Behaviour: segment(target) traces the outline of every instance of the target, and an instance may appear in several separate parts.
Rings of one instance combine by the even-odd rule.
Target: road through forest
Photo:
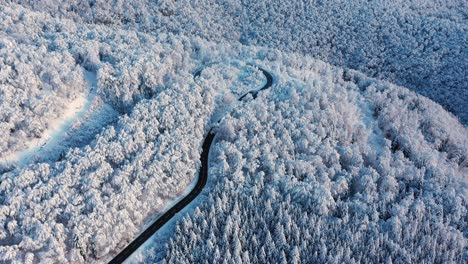
[[[194,200],[201,192],[207,183],[208,173],[208,160],[210,148],[216,134],[210,129],[202,144],[202,153],[200,158],[201,164],[197,181],[193,189],[188,194],[162,215],[116,256],[108,263],[122,263],[153,235],[156,232],[174,216]],[[249,94],[255,99],[260,91],[270,88],[273,83],[273,78],[270,73],[262,68],[258,67],[259,70],[263,73],[266,78],[266,82],[264,86],[257,90],[252,90],[241,96],[238,100],[240,101]],[[201,69],[194,73],[194,79],[199,77],[203,69]]]

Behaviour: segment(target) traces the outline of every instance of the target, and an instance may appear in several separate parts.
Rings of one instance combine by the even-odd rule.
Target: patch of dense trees
[[[303,70],[286,69],[278,74],[279,84],[225,118],[219,128],[210,166],[210,176],[216,179],[216,186],[205,203],[177,224],[174,235],[166,247],[164,263],[192,263],[210,260],[222,263],[274,263],[423,262],[463,262],[466,246],[466,181],[468,174],[468,147],[467,130],[436,104],[403,88],[369,78],[351,71],[345,71],[318,64],[309,66],[290,57],[288,58]],[[287,71],[303,80],[289,79]]]

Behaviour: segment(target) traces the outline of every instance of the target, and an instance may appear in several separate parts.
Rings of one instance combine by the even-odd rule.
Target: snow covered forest
[[[467,261],[468,99],[468,4],[463,0],[357,1],[332,0],[286,1],[161,0],[151,1],[0,0],[0,134],[0,250],[0,263],[106,263],[150,224],[170,202],[180,197],[196,180],[203,140],[212,126],[217,134],[210,151],[208,187],[196,207],[174,223],[173,232],[163,241],[153,241],[130,261],[146,263],[354,263],[462,263]],[[65,122],[72,106],[82,107],[83,116],[78,115],[55,151],[36,150],[41,159],[19,161],[31,147],[52,134],[58,123]],[[265,78],[255,64],[274,75],[273,87],[238,103],[237,97],[265,83]]]
[[[308,0],[282,1],[260,0],[227,1],[199,0],[126,1],[120,0],[107,1],[101,0],[85,1],[73,0],[12,0],[28,6],[35,10],[45,11],[56,17],[64,17],[83,22],[110,25],[116,25],[154,34],[170,32],[187,35],[196,35],[217,42],[234,41],[249,45],[257,45],[276,48],[286,51],[307,53],[332,64],[361,71],[370,76],[388,80],[416,91],[443,105],[445,109],[457,115],[465,125],[468,121],[467,107],[468,97],[466,87],[468,72],[466,61],[468,57],[466,16],[468,4],[465,0],[372,0]]]
[[[85,89],[85,84],[81,67],[77,67],[73,58],[69,52],[60,53],[48,51],[46,47],[33,45],[13,31],[3,31],[0,40],[0,96],[1,100],[0,111],[1,115],[0,132],[3,136],[0,140],[0,158],[4,158],[9,153],[26,147],[26,143],[32,139],[39,138],[48,127],[48,122],[58,117],[66,105],[84,93]]]
[[[467,130],[448,115],[440,106],[405,89],[351,72],[337,69],[309,59],[305,61],[284,61],[274,71],[285,78],[266,95],[247,103],[226,118],[220,126],[210,166],[210,174],[215,178],[216,186],[206,202],[177,226],[166,252],[164,263],[206,263],[208,259],[218,263],[306,263],[312,261],[322,263],[374,262],[379,263],[462,263],[466,256],[466,233],[462,226],[466,226],[466,193],[467,159]],[[147,263],[155,261],[149,256]]]

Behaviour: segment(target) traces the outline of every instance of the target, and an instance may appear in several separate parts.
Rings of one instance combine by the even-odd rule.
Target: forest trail
[[[201,164],[197,181],[193,189],[181,200],[163,214],[116,256],[109,262],[110,264],[117,263],[122,263],[131,255],[174,216],[192,202],[201,192],[207,183],[208,173],[208,163],[209,151],[215,136],[217,132],[214,132],[210,129],[202,144],[202,153],[200,158]],[[265,90],[271,87],[273,83],[273,77],[269,72],[259,66],[258,69],[264,74],[266,81],[265,85],[261,88],[257,90],[252,90],[239,97],[237,101],[240,101],[249,94],[255,99],[260,91]],[[202,68],[193,74],[195,80],[200,75],[204,68]]]
[[[48,127],[41,133],[40,137],[33,139],[26,143],[26,148],[8,154],[4,156],[0,155],[0,165],[9,163],[13,164],[16,163],[20,168],[31,162],[36,162],[48,155],[56,149],[59,149],[68,133],[76,122],[82,118],[89,111],[96,96],[95,93],[89,92],[97,88],[97,79],[96,74],[85,70],[84,73],[84,78],[89,91],[82,94],[78,94],[76,98],[71,101],[66,103],[61,115],[53,119],[48,122]]]

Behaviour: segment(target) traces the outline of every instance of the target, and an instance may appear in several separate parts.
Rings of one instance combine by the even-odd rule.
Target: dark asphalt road
[[[161,216],[144,231],[124,249],[116,256],[108,263],[121,263],[124,261],[144,243],[157,231],[175,215],[179,212],[197,197],[201,192],[206,184],[208,176],[208,163],[209,151],[215,135],[211,128],[204,140],[202,147],[202,153],[200,158],[201,166],[197,182],[194,188],[181,200]],[[240,101],[250,93],[254,99],[257,97],[258,92],[269,88],[273,83],[273,78],[271,74],[262,68],[259,68],[265,76],[267,80],[266,84],[261,89],[249,91],[238,99]],[[199,77],[203,69],[201,69],[194,73],[194,78]]]

